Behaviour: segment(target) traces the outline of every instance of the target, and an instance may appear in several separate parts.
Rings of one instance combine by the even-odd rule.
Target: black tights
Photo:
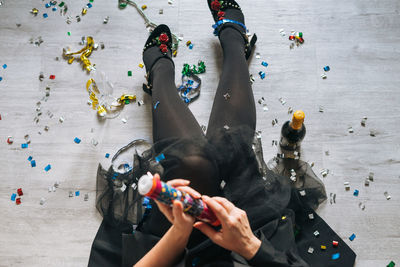
[[[255,129],[256,121],[256,114],[253,94],[250,82],[248,68],[244,51],[244,39],[236,29],[226,28],[220,32],[220,39],[223,50],[223,62],[222,73],[215,97],[209,122],[206,136],[210,136],[216,130],[226,125],[230,127],[242,125],[248,125],[251,129]],[[197,121],[187,106],[178,95],[174,79],[175,70],[172,63],[167,59],[159,59],[152,70],[153,79],[152,100],[154,106],[159,100],[159,104],[156,109],[152,108],[153,122],[153,138],[154,142],[169,138],[205,138],[204,134]],[[196,156],[189,156],[184,160],[183,164],[169,173],[165,180],[184,178],[191,181],[190,185],[200,193],[211,196],[220,195],[219,182],[219,175],[213,164],[206,159]],[[150,218],[143,227],[155,235],[162,236],[170,225],[163,215],[158,211],[157,207],[153,207]],[[223,96],[228,93],[230,97],[227,99]]]

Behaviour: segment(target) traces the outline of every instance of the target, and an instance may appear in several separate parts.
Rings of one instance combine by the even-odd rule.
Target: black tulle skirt
[[[267,168],[262,155],[261,137],[247,126],[218,130],[210,137],[198,139],[171,139],[158,142],[152,145],[143,140],[136,140],[118,151],[113,158],[111,166],[107,171],[99,165],[97,179],[97,195],[96,208],[103,216],[104,220],[94,241],[89,266],[103,266],[98,264],[105,260],[104,256],[114,258],[115,266],[132,265],[151,248],[152,238],[156,241],[161,237],[147,236],[134,230],[145,221],[148,214],[149,204],[143,205],[143,199],[137,192],[137,181],[145,172],[159,173],[162,178],[169,169],[179,167],[184,158],[193,155],[203,157],[215,165],[219,173],[222,195],[247,213],[252,229],[263,229],[264,233],[276,236],[278,229],[272,222],[290,214],[293,219],[293,235],[282,234],[284,241],[274,240],[276,244],[286,244],[293,247],[285,248],[293,252],[292,257],[299,257],[298,262],[304,260],[311,266],[353,266],[355,254],[314,211],[326,198],[324,185],[314,173],[308,164],[299,160],[278,161],[274,172]],[[330,243],[335,239],[341,241],[341,257],[333,262],[331,258],[333,251]],[[216,263],[222,261],[217,254],[197,266]],[[296,182],[286,176],[287,166],[296,170]],[[235,266],[228,262],[234,260],[224,256],[227,266]],[[321,244],[326,244],[328,249],[324,251],[319,250]],[[161,153],[166,158],[160,161],[156,160]],[[314,253],[309,252],[310,247],[314,247]],[[120,234],[108,234],[113,230]],[[127,248],[139,253],[128,252]],[[319,236],[313,234],[318,229]],[[290,265],[270,265],[274,266],[292,266]],[[214,266],[222,266],[220,262]]]

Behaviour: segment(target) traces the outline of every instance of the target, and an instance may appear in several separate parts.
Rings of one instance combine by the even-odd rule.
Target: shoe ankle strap
[[[238,21],[227,19],[223,19],[221,20],[220,20],[213,25],[211,26],[214,28],[214,32],[213,32],[215,36],[218,36],[221,28],[220,26],[226,23],[232,23],[236,24],[240,26],[244,29],[245,33],[245,35],[248,31],[248,30],[244,24]]]

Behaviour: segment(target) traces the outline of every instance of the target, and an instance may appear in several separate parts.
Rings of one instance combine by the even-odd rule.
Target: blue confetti
[[[353,195],[356,196],[360,195],[359,194],[359,190],[356,189],[356,191],[355,189]]]
[[[75,194],[75,196],[79,196],[80,195],[80,191],[76,191]]]
[[[28,148],[28,144],[27,143],[23,143],[22,145],[21,143],[21,148],[23,149]]]
[[[91,2],[90,4],[89,2],[87,5],[88,8],[91,8],[92,6]]]
[[[325,72],[330,71],[330,67],[329,66],[325,66],[323,69],[325,70],[323,71],[327,71]]]
[[[3,78],[0,76],[0,80],[1,82]]]
[[[267,67],[268,65],[268,63],[264,61],[262,61],[261,65],[264,65],[262,66]]]
[[[33,161],[31,160],[33,159],[32,156],[29,156],[27,160],[29,161]]]
[[[53,6],[52,11],[57,11],[57,7],[54,7]]]
[[[148,197],[144,197],[142,203],[143,206],[146,206],[150,204],[150,199]]]
[[[37,161],[33,160],[31,162],[31,167],[36,167],[36,162]]]
[[[154,109],[157,109],[158,105],[159,107],[160,102],[158,100],[154,105]]]
[[[81,142],[81,141],[82,140],[77,137],[75,137],[74,140],[75,143],[78,144]]]
[[[193,44],[191,44],[187,47],[192,50],[193,48]]]
[[[264,79],[266,74],[264,73],[266,72],[260,71],[259,74],[261,79]]]
[[[14,193],[11,195],[11,201],[15,201],[17,195]]]
[[[5,69],[7,68],[7,64],[5,64],[2,66],[4,70]]]
[[[52,5],[50,3],[46,3],[45,6],[47,8],[48,8]]]
[[[160,162],[160,161],[165,159],[165,158],[164,154],[161,154],[156,157],[155,158],[156,162]]]
[[[47,172],[51,169],[51,165],[49,164],[43,169]]]
[[[47,12],[46,14],[45,12],[43,15],[43,18],[47,18],[48,16]]]
[[[109,158],[110,156],[109,152],[108,154],[107,152],[105,155],[105,158]]]
[[[340,253],[336,253],[332,255],[332,260],[335,260],[340,258]]]
[[[356,237],[357,236],[353,233],[349,238],[350,241],[353,241]]]

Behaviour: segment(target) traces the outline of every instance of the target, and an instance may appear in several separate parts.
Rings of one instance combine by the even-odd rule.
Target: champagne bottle
[[[293,115],[292,121],[288,121],[283,124],[281,131],[280,146],[282,151],[288,151],[292,152],[298,150],[300,146],[301,142],[304,138],[306,133],[306,129],[303,122],[304,122],[305,115],[302,110],[297,110]]]

